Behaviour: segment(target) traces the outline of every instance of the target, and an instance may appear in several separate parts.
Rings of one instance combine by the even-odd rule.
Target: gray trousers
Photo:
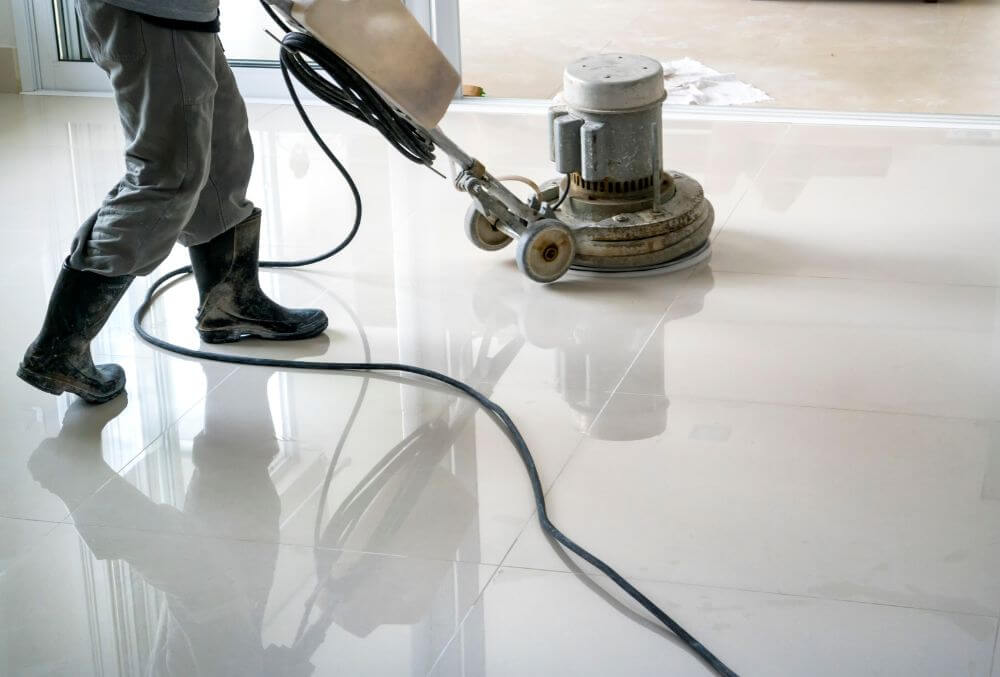
[[[252,213],[254,207],[245,195],[253,164],[253,150],[245,107],[217,34],[171,29],[149,23],[138,14],[95,0],[76,0],[92,59],[110,76],[126,140],[126,174],[108,194],[99,209],[82,224],[74,240],[69,260],[70,267],[110,276],[148,274],[168,256],[175,242],[188,246],[204,243],[240,223]]]

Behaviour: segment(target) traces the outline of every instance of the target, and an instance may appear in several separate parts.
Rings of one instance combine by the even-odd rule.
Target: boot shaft
[[[255,209],[249,218],[206,243],[189,247],[189,253],[196,282],[199,290],[200,306],[204,307],[210,293],[224,284],[234,291],[245,289],[255,290],[258,286],[259,243],[261,220],[261,211]]]
[[[134,279],[131,275],[110,277],[87,271],[81,271],[71,268],[64,262],[52,291],[41,332],[35,342],[41,348],[69,343],[87,345],[95,338]]]

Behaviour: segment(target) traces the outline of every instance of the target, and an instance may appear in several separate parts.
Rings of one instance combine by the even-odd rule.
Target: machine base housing
[[[696,257],[701,260],[707,250],[709,237],[714,221],[714,211],[698,182],[681,172],[669,172],[663,183],[670,188],[663,195],[656,211],[648,199],[644,208],[637,211],[623,211],[630,207],[643,206],[623,202],[619,213],[598,220],[583,215],[617,210],[605,200],[600,200],[600,207],[595,209],[596,203],[574,202],[574,197],[557,213],[557,217],[572,230],[577,251],[570,269],[589,272],[628,272],[645,271],[680,264]],[[546,191],[558,190],[557,180],[543,186],[543,198]]]

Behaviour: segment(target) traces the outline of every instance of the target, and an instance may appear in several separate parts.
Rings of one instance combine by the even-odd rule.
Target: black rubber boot
[[[125,372],[116,364],[93,365],[89,344],[104,325],[116,305],[135,277],[131,276],[110,277],[70,268],[64,263],[53,290],[40,334],[29,347],[17,373],[22,380],[39,389],[53,394],[74,393],[90,404],[107,402],[120,394],[125,388]]]
[[[197,316],[197,328],[203,340],[208,343],[228,343],[251,337],[273,340],[289,340],[310,338],[323,332],[328,327],[328,318],[321,309],[289,309],[278,304],[266,296],[260,287],[258,278],[259,244],[261,212],[257,210],[241,223],[206,243],[188,248],[200,296],[200,306]]]

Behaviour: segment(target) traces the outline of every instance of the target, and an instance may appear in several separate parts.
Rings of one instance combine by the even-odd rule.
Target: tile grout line
[[[1000,423],[1000,417],[994,418],[940,415],[916,412],[855,408],[803,403],[785,402],[774,400],[754,400],[706,396],[681,392],[672,394],[676,397],[703,402],[756,405],[791,408],[869,414],[884,416],[895,416],[948,421],[974,423]],[[659,398],[669,398],[668,394],[663,395],[639,392],[622,391],[616,394],[640,397]]]
[[[66,522],[26,517],[21,517],[4,514],[0,514],[0,520],[7,520],[27,522],[40,524],[65,525]]]
[[[778,150],[784,144],[792,129],[792,125],[786,122],[784,129],[776,140],[766,156],[751,179],[749,184],[731,208],[722,223],[711,238],[713,244],[721,237],[732,218],[752,189],[757,186],[758,181]]]
[[[501,568],[506,567],[510,555],[531,524],[538,521],[538,511],[536,506],[529,515],[499,562],[497,566]],[[573,449],[568,455],[567,458],[549,484],[547,489],[543,487],[543,496],[547,498],[549,493],[553,488],[578,450],[586,440],[582,437]]]
[[[497,563],[403,554],[320,545],[277,539],[256,538],[247,536],[214,534],[210,533],[192,533],[168,529],[155,529],[143,527],[92,522],[85,522],[84,526],[102,530],[126,532],[138,534],[177,536],[193,540],[262,546],[275,546],[282,548],[341,553],[347,555],[353,555],[390,560],[405,560],[490,567],[499,567]],[[73,523],[43,521],[39,520],[23,520],[47,523],[57,527],[73,527]],[[5,518],[15,520],[21,518]]]
[[[499,560],[494,571],[489,580],[483,587],[474,603],[470,606],[468,611],[452,636],[442,649],[427,675],[431,675],[451,645],[460,633],[469,616],[482,599],[487,589],[504,568],[519,568],[506,564],[511,554],[521,538],[533,522],[537,522],[537,506],[526,519],[504,554]],[[543,495],[547,497],[548,493],[555,485],[584,441],[585,434],[570,453],[549,485],[547,489],[543,488]],[[612,396],[608,394],[608,401]]]
[[[913,280],[906,280],[884,279],[864,277],[847,277],[835,275],[801,274],[794,274],[778,272],[761,272],[713,267],[713,273],[720,273],[728,275],[739,275],[776,278],[816,280],[829,280],[870,283],[930,287],[955,287],[972,289],[995,290],[1000,288],[1000,284],[978,284],[958,282],[928,282]]]
[[[431,675],[451,645],[456,639],[469,616],[482,599],[487,589],[504,568],[521,568],[506,563],[517,544],[532,523],[537,521],[538,512],[536,507],[526,519],[504,554],[499,560],[494,571],[489,580],[483,587],[475,601],[470,607],[462,621],[457,628],[438,656],[427,675]],[[547,489],[543,488],[543,496],[547,497],[549,492],[555,485],[584,441],[583,436],[570,453],[549,485]],[[608,400],[613,396],[608,393]]]
[[[1000,618],[992,613],[981,613],[876,601],[839,598],[778,591],[713,584],[689,582],[660,578],[636,577],[626,576],[632,581],[683,587],[689,587],[721,591],[738,592],[761,595],[769,595],[788,598],[882,607],[918,611],[939,614],[956,615],[990,619],[998,621],[998,632],[1000,632]],[[597,571],[585,571],[575,572],[566,570],[514,565],[508,565],[506,568],[537,572],[574,576],[584,575],[592,579],[597,578],[605,580],[606,576]]]
[[[289,101],[282,102],[272,101],[257,101],[251,98],[246,102],[252,105],[266,105],[271,108],[253,121],[252,121],[250,126],[252,128],[270,116],[286,107],[290,107],[294,108],[293,104]]]
[[[10,517],[0,518],[12,521],[20,521],[29,522],[35,524],[43,524],[48,526],[43,533],[26,544],[23,550],[15,555],[0,572],[0,580],[2,580],[4,575],[16,566],[20,566],[23,562],[43,544],[47,542],[58,529],[68,526],[63,523],[44,520],[23,519]]]
[[[450,647],[456,640],[472,613],[482,600],[488,587],[491,585],[499,574],[502,567],[501,565],[496,565],[487,582],[483,586],[461,619],[448,641],[446,642],[426,673],[425,676],[431,675],[440,663]]]
[[[997,628],[997,633],[994,641],[993,652],[990,665],[990,672],[988,673],[988,677],[996,677],[998,668],[1000,670],[1000,664],[997,663],[998,652],[1000,652],[1000,619],[998,619]]]
[[[949,34],[949,41],[953,44],[957,37],[964,29],[968,21],[971,10],[968,5],[965,5],[962,12],[959,20],[952,28]],[[939,6],[937,9],[940,14],[941,9]]]
[[[730,329],[734,328],[763,327],[781,330],[820,329],[827,331],[836,331],[855,334],[865,333],[894,334],[910,334],[917,333],[927,337],[954,337],[973,336],[992,337],[996,335],[996,329],[964,329],[948,327],[938,328],[920,324],[904,325],[879,324],[872,322],[865,324],[842,321],[812,322],[779,320],[763,322],[754,322],[744,319],[696,321],[693,314],[690,318],[693,324],[707,328]]]
[[[587,436],[603,415],[613,398],[619,394],[631,394],[621,392],[621,387],[658,331],[667,321],[671,309],[684,294],[683,285],[690,281],[696,272],[702,266],[696,266],[686,271],[686,276],[680,283],[682,288],[667,305],[660,317],[624,371],[622,376],[611,390],[609,396],[584,434]]]

